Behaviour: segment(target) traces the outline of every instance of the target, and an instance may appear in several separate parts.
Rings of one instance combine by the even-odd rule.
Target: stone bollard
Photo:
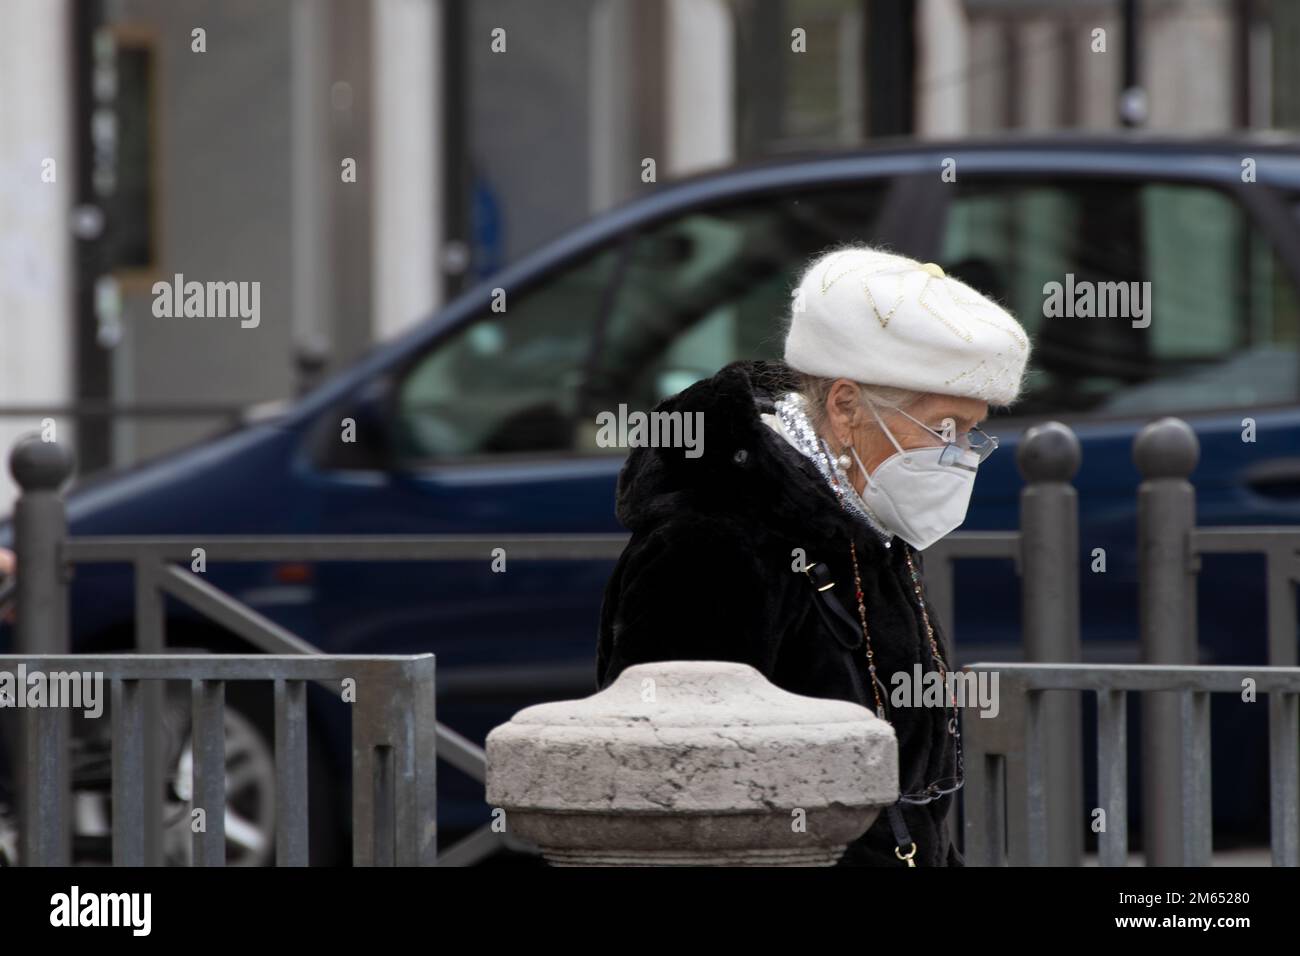
[[[713,661],[669,661],[629,666],[605,689],[584,699],[546,703],[526,708],[487,735],[487,802],[504,809],[509,832],[538,845],[550,864],[622,866],[661,865],[834,865],[850,842],[865,832],[898,796],[897,742],[893,729],[865,708],[851,702],[795,695],[776,687],[748,664]]]

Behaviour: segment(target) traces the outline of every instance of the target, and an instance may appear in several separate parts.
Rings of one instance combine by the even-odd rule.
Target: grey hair
[[[796,391],[804,397],[809,417],[815,429],[821,434],[826,424],[826,402],[833,384],[838,379],[801,373]],[[925,393],[898,387],[872,385],[857,383],[861,408],[870,416],[869,402],[877,406],[910,407],[924,397]]]

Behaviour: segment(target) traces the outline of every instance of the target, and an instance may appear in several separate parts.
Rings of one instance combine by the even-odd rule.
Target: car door
[[[489,306],[399,365],[373,387],[386,398],[370,413],[383,417],[381,444],[369,468],[321,468],[322,522],[328,534],[517,534],[613,531],[611,490],[620,463],[614,458],[579,453],[581,389],[600,311],[613,289],[626,246],[617,240],[530,282],[525,288],[495,289]],[[589,617],[593,589],[598,596],[602,578],[597,563],[501,561],[487,547],[480,559],[461,562],[341,563],[320,567],[318,611],[331,648],[355,652],[437,652],[442,673],[584,661],[594,640]]]
[[[1022,400],[1012,414],[989,424],[1007,445],[982,466],[966,528],[1014,528],[1020,480],[1014,469],[1014,446],[1025,424],[1054,417],[1073,426],[1082,441],[1083,463],[1074,483],[1079,493],[1082,638],[1085,661],[1139,661],[1136,484],[1131,442],[1144,423],[1170,414],[1186,419],[1200,438],[1201,456],[1194,473],[1198,524],[1300,524],[1300,352],[1300,307],[1285,256],[1291,241],[1257,216],[1258,204],[1281,201],[1256,184],[1248,204],[1231,185],[1190,179],[1101,178],[1082,173],[1068,177],[968,177],[955,193],[947,213],[940,262],[1008,303],[1032,334],[1034,350]],[[1200,661],[1209,665],[1265,663],[1265,584],[1258,556],[1206,557],[1198,594]],[[958,659],[1017,660],[1019,650],[1006,639],[1020,634],[1018,588],[1006,563],[974,562],[957,572],[955,589]],[[1263,709],[1216,698],[1213,736],[1238,743],[1217,779],[1260,780],[1267,729]],[[1215,785],[1215,823],[1243,829],[1267,819],[1265,786]],[[1111,292],[1120,288],[1138,294],[1126,306]]]

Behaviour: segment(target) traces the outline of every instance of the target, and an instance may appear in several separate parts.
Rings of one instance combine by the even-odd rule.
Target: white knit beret
[[[819,257],[803,274],[793,295],[791,319],[784,352],[785,363],[797,370],[819,376],[848,378],[861,383],[981,399],[994,406],[1010,405],[1017,397],[1030,349],[1027,334],[1013,316],[995,302],[960,281],[945,275],[940,267],[863,246],[837,249]]]

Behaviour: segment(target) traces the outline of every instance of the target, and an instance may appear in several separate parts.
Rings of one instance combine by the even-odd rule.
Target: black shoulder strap
[[[912,840],[906,826],[899,803],[895,802],[886,808],[888,818],[896,843],[895,855],[901,860],[905,860],[908,867],[917,867],[914,857],[917,849],[916,845]]]
[[[805,569],[805,573],[812,583],[817,597],[816,604],[828,629],[842,645],[851,650],[862,646],[863,642],[860,623],[853,620],[843,606],[832,594],[835,583],[826,564],[811,561]]]
[[[816,604],[828,629],[845,648],[855,649],[863,644],[860,622],[854,621],[842,605],[832,594],[835,583],[826,565],[819,562],[811,562],[804,570],[812,583],[817,597]],[[898,801],[886,808],[886,815],[896,842],[895,855],[910,867],[915,867],[916,844],[911,840]],[[847,625],[853,638],[851,643],[842,633],[842,628],[837,621]]]

